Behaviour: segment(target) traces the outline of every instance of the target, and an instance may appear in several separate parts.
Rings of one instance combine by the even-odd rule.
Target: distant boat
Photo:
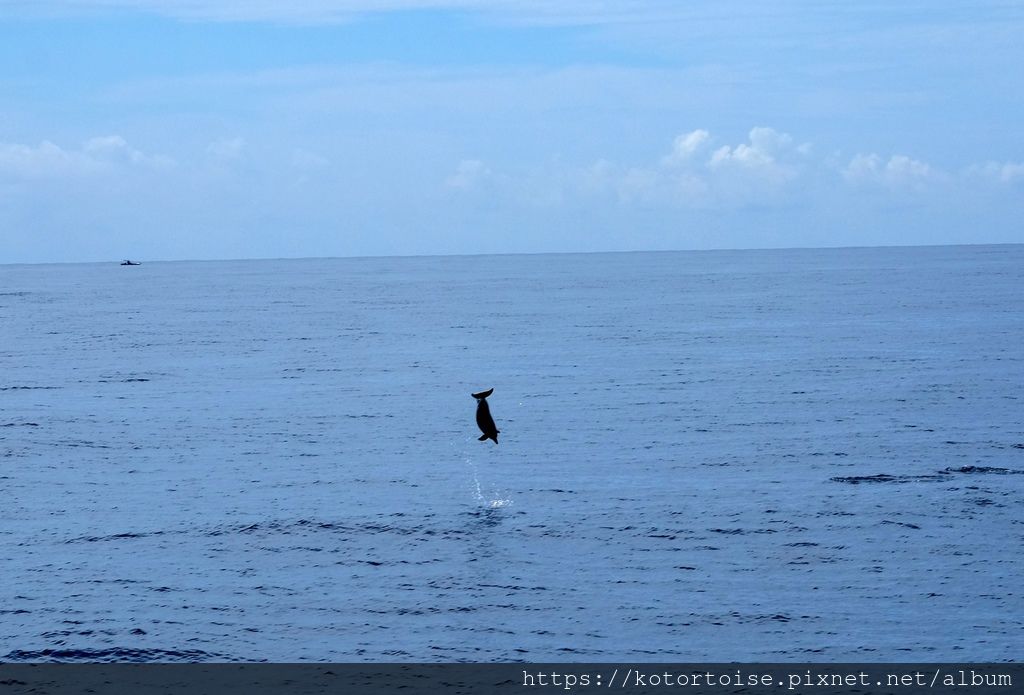
[[[119,264],[122,266],[135,266],[140,265],[140,263],[129,260],[126,259]]]

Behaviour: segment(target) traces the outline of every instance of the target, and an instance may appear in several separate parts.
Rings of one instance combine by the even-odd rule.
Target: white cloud
[[[86,161],[81,155],[77,156],[48,141],[43,141],[37,147],[15,143],[0,143],[0,172],[16,177],[35,178],[72,173],[81,168]]]
[[[116,135],[111,135],[92,138],[83,143],[82,152],[96,161],[106,162],[112,164],[120,164],[143,165],[160,167],[172,164],[171,159],[161,156],[150,156],[130,146],[123,137]]]
[[[709,162],[710,168],[719,168],[735,164],[748,168],[755,168],[770,165],[773,161],[771,156],[755,147],[745,144],[739,144],[734,147],[722,146],[713,153]]]
[[[766,153],[770,155],[776,155],[788,148],[792,143],[792,137],[788,134],[779,132],[769,127],[753,127],[749,134],[749,139],[752,147],[760,152]]]
[[[77,149],[66,149],[46,140],[36,146],[14,143],[0,143],[0,173],[16,178],[33,179],[86,175],[114,171],[120,168],[142,166],[152,168],[164,168],[174,164],[168,157],[147,155],[131,147],[120,135],[93,137],[86,141]]]
[[[921,190],[931,182],[943,178],[942,174],[926,163],[903,155],[892,155],[885,163],[877,153],[855,155],[842,171],[843,177],[851,183],[883,185],[892,188],[906,188]]]
[[[671,152],[662,159],[662,163],[668,166],[678,165],[690,161],[694,156],[710,139],[710,135],[708,131],[703,129],[698,129],[678,136],[674,139]]]
[[[1009,184],[1024,180],[1024,162],[1002,162],[988,161],[988,162],[971,165],[964,172],[967,177],[987,180],[1004,184]]]
[[[904,155],[893,155],[886,166],[886,176],[890,182],[900,185],[914,185],[932,177],[934,173],[931,167],[927,164]]]
[[[619,166],[606,159],[599,160],[591,166],[576,170],[565,178],[575,183],[578,193],[589,196],[613,196],[621,203],[661,204],[699,208],[716,208],[739,207],[752,203],[766,203],[780,195],[787,184],[799,176],[810,150],[809,144],[793,147],[793,137],[770,128],[758,127],[750,131],[749,142],[733,146],[724,145],[702,156],[714,138],[707,129],[698,129],[683,133],[673,139],[670,150],[655,163],[646,165]]]
[[[708,164],[712,170],[729,171],[734,175],[741,174],[746,178],[748,183],[760,183],[770,187],[779,187],[797,176],[796,164],[783,161],[792,151],[792,136],[767,127],[754,127],[749,134],[749,144],[742,143],[732,147],[723,145],[713,153]]]
[[[557,191],[546,199],[560,203],[569,200],[610,200],[625,206],[663,206],[716,210],[737,209],[753,205],[774,205],[804,197],[842,193],[834,177],[836,173],[851,184],[877,187],[894,195],[902,191],[946,190],[957,179],[923,161],[899,153],[884,158],[876,153],[856,155],[844,165],[836,152],[815,156],[812,143],[800,143],[787,133],[763,126],[750,129],[747,141],[707,151],[715,138],[707,129],[696,129],[675,136],[667,153],[652,163],[617,163],[604,157],[583,168],[560,165],[530,174],[535,189],[548,188]],[[989,162],[968,167],[960,179],[972,178],[1001,183],[1024,181],[1024,163]],[[514,183],[514,177],[497,176],[476,160],[466,160],[447,182],[450,187],[471,188],[484,176],[500,183]]]
[[[474,188],[491,175],[491,171],[482,161],[474,159],[469,159],[460,161],[456,168],[456,172],[446,179],[445,184],[450,188],[462,190],[468,190]]]
[[[843,174],[846,179],[852,181],[860,181],[873,179],[878,177],[880,159],[879,155],[873,153],[868,155],[860,154],[855,155],[843,170]]]

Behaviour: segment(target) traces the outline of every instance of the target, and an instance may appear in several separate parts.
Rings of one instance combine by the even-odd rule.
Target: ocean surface
[[[0,266],[0,661],[951,661],[1020,659],[1024,644],[1024,246],[963,247],[158,263]],[[501,432],[499,445],[477,441],[472,392],[494,387],[489,405]]]

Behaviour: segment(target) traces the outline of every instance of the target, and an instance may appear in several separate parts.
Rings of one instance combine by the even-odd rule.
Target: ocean
[[[0,266],[0,661],[1002,661],[1024,654],[1024,245],[997,246],[183,262]],[[478,442],[471,393],[488,389],[501,443]]]

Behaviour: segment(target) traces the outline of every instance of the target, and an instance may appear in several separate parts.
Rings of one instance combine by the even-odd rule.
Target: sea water
[[[1024,246],[451,257],[0,266],[0,660],[228,661],[451,661],[1010,660],[1024,651]],[[477,441],[472,392],[489,389],[500,443]]]

